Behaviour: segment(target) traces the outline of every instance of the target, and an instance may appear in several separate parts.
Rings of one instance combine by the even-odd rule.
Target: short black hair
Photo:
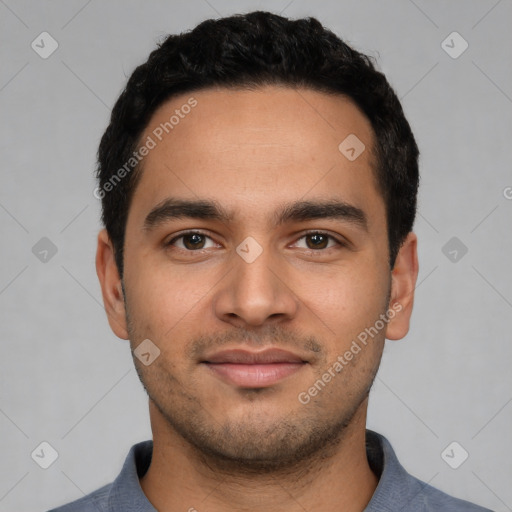
[[[112,111],[110,122],[99,144],[97,175],[99,185],[94,194],[102,200],[102,219],[114,248],[116,262],[121,278],[123,274],[123,251],[126,225],[131,199],[140,177],[140,167],[133,158],[143,132],[157,108],[172,97],[192,91],[214,87],[237,88],[253,88],[266,85],[282,85],[294,88],[302,87],[325,93],[341,95],[353,101],[371,123],[375,136],[375,177],[386,206],[390,267],[393,268],[397,253],[414,224],[419,180],[418,165],[419,151],[399,100],[386,78],[374,65],[372,58],[353,49],[313,17],[293,20],[268,12],[256,11],[202,22],[191,31],[167,36],[149,56],[148,60],[134,70]]]

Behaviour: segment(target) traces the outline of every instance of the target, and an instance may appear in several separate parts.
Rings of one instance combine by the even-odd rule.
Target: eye
[[[346,245],[331,235],[326,233],[317,231],[313,231],[306,234],[302,236],[299,240],[306,239],[306,249],[313,251],[319,251],[332,248],[338,246],[342,246]],[[334,243],[332,245],[328,245],[330,240]],[[312,243],[308,243],[309,240]]]
[[[174,246],[180,249],[188,251],[193,251],[202,250],[210,247],[205,246],[206,239],[212,240],[210,237],[203,233],[198,231],[189,231],[180,234],[169,241],[165,246]],[[177,240],[181,240],[181,246],[176,244]]]

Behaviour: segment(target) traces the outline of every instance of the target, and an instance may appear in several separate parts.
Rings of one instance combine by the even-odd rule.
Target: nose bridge
[[[236,294],[250,294],[267,298],[267,295],[274,295],[276,266],[276,257],[272,253],[272,249],[267,246],[264,249],[253,237],[249,237],[238,246],[236,250],[239,262],[235,256],[234,269],[237,275],[235,279],[236,289]]]
[[[248,324],[255,325],[263,324],[270,317],[290,317],[294,315],[297,307],[295,298],[289,287],[285,283],[285,279],[279,275],[282,266],[278,257],[269,245],[262,245],[254,237],[247,237],[237,246],[232,258],[232,271],[228,273],[226,280],[220,288],[216,298],[215,305],[217,315],[224,320],[238,318]]]

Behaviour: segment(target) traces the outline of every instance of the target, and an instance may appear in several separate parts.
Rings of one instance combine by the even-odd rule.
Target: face
[[[407,330],[417,265],[412,234],[398,256],[394,271],[390,271],[385,206],[374,176],[374,138],[370,123],[348,99],[312,91],[268,86],[255,91],[208,89],[174,98],[158,108],[141,139],[144,144],[150,138],[156,143],[143,159],[142,175],[133,197],[126,226],[123,299],[110,243],[104,232],[100,234],[97,265],[111,326],[121,338],[129,338],[133,351],[146,339],[146,365],[134,356],[137,370],[154,406],[153,422],[184,439],[203,453],[249,466],[276,466],[304,458],[336,439],[364,405],[380,361],[385,337],[400,338]],[[352,133],[366,148],[354,160],[360,146],[338,146]],[[178,109],[181,115],[168,134],[162,127]],[[182,106],[197,101],[191,109]]]

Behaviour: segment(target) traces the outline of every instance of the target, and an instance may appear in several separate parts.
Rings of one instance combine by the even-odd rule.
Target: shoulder
[[[107,512],[107,501],[113,484],[110,483],[79,499],[65,505],[53,509],[47,512]]]
[[[453,497],[408,473],[398,460],[390,443],[384,436],[368,429],[366,435],[366,445],[369,464],[375,474],[379,475],[379,484],[365,512],[493,512],[487,509],[464,500]]]
[[[105,512],[113,510],[127,511],[128,509],[140,511],[145,510],[153,512],[154,509],[146,498],[140,486],[139,479],[147,470],[151,462],[153,442],[149,440],[138,443],[132,446],[126,458],[121,471],[114,481],[79,499],[65,505],[53,509],[47,512]]]
[[[410,495],[412,500],[410,510],[422,512],[492,512],[491,510],[469,502],[452,496],[410,475],[410,490],[413,491]]]

